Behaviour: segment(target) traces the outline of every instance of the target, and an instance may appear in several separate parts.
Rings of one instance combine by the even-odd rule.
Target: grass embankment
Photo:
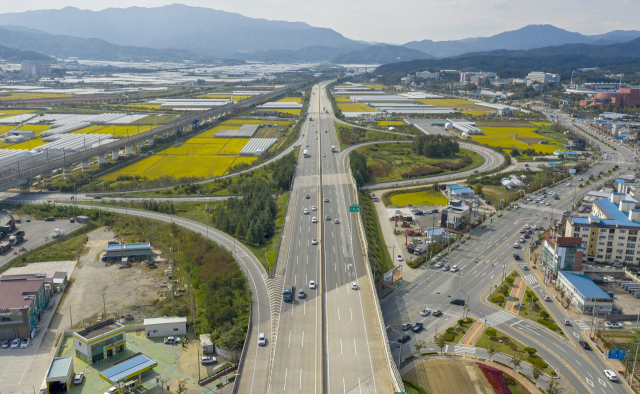
[[[503,308],[505,307],[507,302],[506,297],[510,296],[514,284],[517,277],[521,276],[520,275],[517,270],[513,270],[495,290],[493,290],[488,299],[490,302]]]
[[[369,182],[373,183],[398,180],[403,180],[434,175],[441,175],[463,171],[475,168],[481,165],[484,161],[481,155],[470,150],[460,149],[460,152],[446,157],[429,157],[413,152],[410,144],[394,143],[367,145],[356,150],[367,158],[367,167],[371,175]]]
[[[475,322],[475,320],[471,318],[467,318],[458,320],[455,325],[446,329],[445,338],[446,342],[459,343],[460,341],[471,327],[472,327]]]
[[[81,248],[87,233],[97,227],[100,214],[102,225],[111,227],[118,236],[130,242],[150,242],[154,249],[159,249],[165,257],[170,255],[169,251],[172,245],[181,252],[175,254],[175,276],[184,282],[188,278],[195,293],[196,314],[195,318],[196,334],[205,333],[212,333],[212,340],[218,345],[238,350],[242,349],[246,335],[248,320],[250,298],[247,292],[246,283],[241,271],[230,252],[217,244],[194,232],[183,228],[173,223],[167,223],[139,217],[119,214],[87,208],[56,205],[10,205],[17,215],[38,218],[52,216],[58,218],[69,218],[73,213],[88,216],[93,224],[84,226],[78,234],[58,244],[50,244],[23,256],[29,261],[46,261],[51,258],[67,259],[69,252]],[[189,297],[176,298],[176,313],[180,316],[189,316],[191,311]],[[157,301],[153,307],[163,314],[171,314],[171,299]]]
[[[376,131],[370,130],[360,127],[355,127],[336,122],[333,123],[337,131],[341,145],[346,146],[365,142],[378,141],[399,141],[410,140],[412,136],[399,135],[382,131]]]
[[[359,192],[359,198],[361,210],[363,216],[363,226],[365,222],[365,232],[368,244],[369,256],[376,259],[375,261],[370,261],[371,268],[374,273],[376,283],[384,273],[392,269],[394,265],[392,261],[383,236],[378,215],[373,202],[368,193]]]
[[[495,329],[486,329],[476,343],[476,347],[487,349],[491,346],[498,351],[511,356],[515,356],[519,353],[526,354],[525,349],[526,346],[518,341]],[[549,366],[547,362],[540,357],[534,354],[535,355],[526,357],[526,361],[532,364],[538,365],[545,373],[551,376],[555,376],[555,371]],[[491,337],[489,334],[491,330],[495,331],[495,336]]]

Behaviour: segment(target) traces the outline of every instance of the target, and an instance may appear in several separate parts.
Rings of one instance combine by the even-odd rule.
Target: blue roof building
[[[596,314],[608,314],[612,312],[613,303],[613,299],[601,289],[587,276],[573,273],[564,272],[560,272],[558,278],[558,285],[565,289],[572,300],[572,304],[578,307],[579,310],[586,314],[592,314],[597,304]]]
[[[463,187],[457,184],[447,185],[447,190],[446,190],[449,200],[460,199],[470,199],[475,197],[475,192],[471,188],[467,187]]]
[[[74,366],[72,357],[65,357],[61,358],[54,358],[51,363],[45,379],[48,393],[57,392],[61,390],[68,391],[72,388],[72,381],[74,374]]]

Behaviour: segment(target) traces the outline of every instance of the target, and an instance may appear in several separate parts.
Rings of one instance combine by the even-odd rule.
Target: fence
[[[390,378],[395,392],[405,392],[403,383],[397,366],[393,360],[388,344],[389,342],[385,328],[384,320],[382,314],[376,291],[374,275],[369,264],[368,245],[363,224],[361,215],[358,214],[357,225],[363,251],[363,256],[365,256],[365,265],[369,282],[371,288],[372,300],[375,306],[375,310],[378,321],[378,328],[380,331],[380,335],[383,340],[386,361],[390,371]],[[355,199],[355,203],[359,204],[358,188],[353,176],[349,171],[349,176]],[[348,160],[346,165],[349,165]]]

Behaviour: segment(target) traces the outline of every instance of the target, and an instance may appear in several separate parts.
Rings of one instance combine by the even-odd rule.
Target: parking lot
[[[31,220],[31,222],[27,222],[22,218],[21,222],[16,224],[16,229],[11,232],[12,233],[19,231],[25,231],[25,235],[24,240],[9,251],[3,255],[0,256],[0,268],[15,255],[16,249],[22,249],[20,248],[30,249],[43,243],[52,240],[50,237],[53,233],[55,229],[61,229],[64,235],[73,231],[81,226],[81,224],[75,223],[71,223],[67,220],[58,220],[49,222],[42,220]],[[7,241],[9,237],[5,237],[2,241]]]

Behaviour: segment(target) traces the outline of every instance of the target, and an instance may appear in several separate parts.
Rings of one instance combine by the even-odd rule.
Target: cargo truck
[[[331,152],[336,152],[336,150],[335,146],[331,146]]]
[[[423,253],[425,253],[428,249],[428,244],[423,244],[416,246],[414,249],[414,255],[418,256]]]
[[[15,220],[13,219],[11,219],[6,225],[0,226],[0,238],[4,237],[4,236],[14,229],[15,229]]]
[[[9,241],[12,245],[16,245],[24,239],[25,232],[23,231],[17,231],[17,232],[13,234],[9,237]]]
[[[308,158],[309,156],[308,152],[305,148],[305,150],[303,150],[303,156],[304,158]]]
[[[7,252],[11,247],[11,244],[8,242],[0,242],[0,253],[3,254]]]
[[[285,283],[284,289],[283,292],[283,299],[286,303],[287,302],[292,300],[292,284],[290,283]]]

